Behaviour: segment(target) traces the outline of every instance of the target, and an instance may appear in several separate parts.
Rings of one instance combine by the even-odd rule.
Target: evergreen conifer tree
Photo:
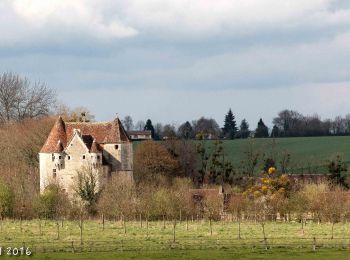
[[[275,125],[274,125],[272,130],[271,133],[271,137],[279,137],[280,136],[280,132],[279,128]]]
[[[268,128],[264,123],[262,119],[260,117],[259,123],[258,121],[258,125],[255,132],[255,137],[258,138],[262,138],[267,137],[269,136],[268,132]]]
[[[238,135],[241,138],[248,138],[250,133],[249,129],[249,125],[247,121],[245,120],[247,119],[243,119],[241,122],[241,123]]]
[[[229,110],[225,117],[224,123],[224,127],[223,127],[222,131],[224,138],[230,139],[234,139],[235,136],[237,132],[237,128],[236,124],[235,117],[233,114],[231,109],[229,109]]]
[[[151,131],[152,138],[155,139],[155,130],[153,126],[152,122],[149,118],[146,122],[144,129],[145,130]]]

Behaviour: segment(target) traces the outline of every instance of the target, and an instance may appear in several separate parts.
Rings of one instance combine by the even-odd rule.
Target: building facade
[[[55,123],[46,141],[39,154],[40,168],[40,191],[43,192],[45,188],[52,183],[58,183],[62,189],[68,193],[72,193],[74,182],[79,171],[90,170],[97,176],[97,185],[100,186],[107,182],[108,178],[116,174],[126,174],[132,178],[133,170],[133,154],[132,143],[122,124],[118,118],[110,122],[65,122],[60,116]]]
[[[149,130],[145,130],[143,131],[128,131],[128,134],[131,139],[135,141],[148,140],[152,140],[152,132]]]

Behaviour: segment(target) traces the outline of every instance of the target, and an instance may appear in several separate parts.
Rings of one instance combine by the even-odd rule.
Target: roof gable
[[[71,146],[74,144],[80,144],[80,146],[84,149],[86,153],[90,151],[89,150],[87,146],[79,132],[79,130],[75,130],[73,136],[67,145],[67,147],[65,149],[66,153],[70,154],[72,149],[77,149],[76,146]]]

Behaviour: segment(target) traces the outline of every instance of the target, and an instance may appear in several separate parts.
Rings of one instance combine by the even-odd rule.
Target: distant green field
[[[280,159],[282,154],[286,152],[291,155],[290,169],[292,173],[325,173],[328,160],[338,154],[342,156],[344,162],[350,163],[350,136],[338,136],[336,137],[311,137],[289,138],[279,138],[273,139],[269,138],[257,139],[231,140],[223,141],[224,150],[229,159],[236,165],[240,166],[240,162],[245,158],[244,152],[251,147],[256,151],[260,151],[260,154],[271,155],[278,162]]]
[[[245,151],[252,147],[254,151],[259,151],[260,155],[260,162],[262,162],[263,154],[274,157],[277,162],[281,159],[281,154],[286,152],[291,155],[290,167],[290,173],[302,174],[300,173],[327,173],[327,168],[326,167],[328,160],[338,154],[342,156],[343,160],[350,166],[350,136],[336,136],[334,137],[306,137],[284,138],[268,138],[224,140],[223,143],[225,154],[230,161],[233,162],[236,168],[240,168],[241,162],[245,160]],[[203,141],[210,150],[214,141]],[[134,147],[137,148],[137,142]],[[261,164],[258,168],[261,169]],[[197,143],[202,141],[196,141]]]

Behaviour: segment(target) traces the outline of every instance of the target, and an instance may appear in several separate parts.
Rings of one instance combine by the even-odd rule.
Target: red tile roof
[[[60,116],[55,123],[45,143],[40,152],[45,153],[50,153],[54,152],[59,141],[61,141],[64,146],[66,145],[66,142],[67,138],[65,128],[65,124],[62,118]]]
[[[60,153],[63,152],[64,148],[62,142],[59,140],[56,146],[54,151],[52,152],[56,153]]]
[[[74,129],[79,129],[83,137],[84,136],[91,136],[91,139],[94,139],[97,144],[116,143],[131,142],[119,119],[118,118],[111,122],[99,122],[95,123],[87,122],[66,122],[66,124],[60,116],[55,123],[45,143],[40,152],[43,153],[50,153],[54,152],[59,141],[61,141],[64,148],[66,147],[68,142],[72,139],[74,133]],[[89,149],[90,145],[87,144]]]

